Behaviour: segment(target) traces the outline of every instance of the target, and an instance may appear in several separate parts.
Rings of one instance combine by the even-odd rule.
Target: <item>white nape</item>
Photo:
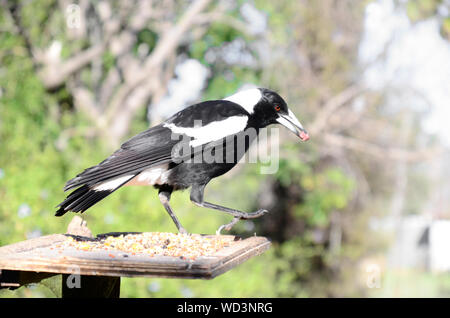
[[[179,127],[172,124],[164,124],[164,127],[170,128],[172,132],[176,134],[184,134],[195,139],[188,144],[192,147],[196,147],[210,142],[219,140],[225,137],[238,133],[242,131],[246,128],[248,120],[248,116],[233,116],[221,121],[212,122],[204,126],[192,127]]]
[[[230,101],[235,103],[241,106],[242,107],[250,114],[254,112],[254,107],[260,100],[262,96],[260,89],[256,88],[252,88],[250,89],[246,89],[238,92],[228,97],[224,98],[224,100]]]
[[[131,178],[135,176],[133,175],[127,175],[125,176],[124,176],[113,179],[112,180],[101,183],[93,188],[94,191],[104,191],[113,190],[115,189]]]

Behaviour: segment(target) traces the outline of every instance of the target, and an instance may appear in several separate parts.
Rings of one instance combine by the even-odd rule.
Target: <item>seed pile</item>
[[[191,259],[201,256],[208,256],[212,255],[223,248],[230,246],[234,237],[218,237],[212,236],[208,237],[195,234],[190,235],[169,233],[149,232],[150,233],[131,234],[116,236],[109,236],[98,240],[90,241],[82,241],[76,240],[70,237],[58,247],[72,247],[84,251],[121,251],[132,255],[141,254],[149,256],[170,256]],[[109,257],[115,257],[114,254],[109,253]]]

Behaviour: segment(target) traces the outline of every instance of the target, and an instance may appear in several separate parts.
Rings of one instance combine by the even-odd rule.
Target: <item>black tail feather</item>
[[[68,195],[68,196],[63,202],[58,205],[59,209],[56,211],[55,216],[60,216],[64,215],[67,211],[79,212],[83,212],[110,194],[115,190],[109,190],[97,191],[90,189],[90,187],[86,185],[83,185]]]
[[[56,207],[60,208],[56,211],[55,216],[60,216],[64,215],[67,211],[79,212],[83,212],[85,211],[98,202],[118,189],[131,179],[136,175],[131,175],[120,184],[110,189],[101,190],[95,190],[95,184],[94,188],[88,184],[84,184],[69,194],[65,200]],[[97,189],[102,189],[98,187],[97,187]]]

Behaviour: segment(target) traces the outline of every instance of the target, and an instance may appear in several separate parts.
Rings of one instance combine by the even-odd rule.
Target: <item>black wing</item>
[[[76,189],[68,195],[66,199],[57,206],[56,216],[63,216],[67,211],[79,212],[83,212],[101,200],[115,191],[145,169],[171,161],[172,147],[180,141],[172,138],[172,134],[171,130],[160,125],[158,125],[147,130],[139,134],[122,144],[121,148],[99,164],[87,169],[66,183],[64,190]],[[119,180],[117,184],[107,188],[95,187],[103,182],[107,182],[110,180]]]
[[[139,134],[122,144],[121,148],[106,159],[97,165],[87,169],[66,183],[64,190],[65,191],[84,185],[91,186],[115,178],[127,175],[135,175],[150,167],[170,162],[171,158],[172,148],[179,140],[172,138],[172,134],[171,130],[160,125],[158,125],[147,130]]]
[[[244,116],[249,114],[242,107],[232,102],[221,100],[204,102],[190,106],[175,114],[164,123],[151,128],[133,137],[121,145],[121,148],[99,164],[87,169],[66,183],[64,190],[65,191],[84,185],[90,186],[115,178],[127,175],[137,174],[150,167],[170,162],[173,147],[180,142],[181,138],[177,138],[169,128],[164,127],[164,124],[172,124],[183,127],[193,127],[196,120],[202,120],[202,125],[206,125],[212,121],[219,121],[234,116]]]

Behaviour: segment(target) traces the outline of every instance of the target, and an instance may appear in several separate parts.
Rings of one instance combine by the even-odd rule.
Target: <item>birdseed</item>
[[[117,236],[108,236],[97,240],[87,241],[78,240],[70,237],[59,246],[60,248],[71,247],[83,251],[104,251],[108,252],[108,256],[112,258],[116,257],[111,251],[121,251],[133,255],[162,256],[167,256],[178,257],[182,259],[194,259],[200,256],[210,256],[222,249],[231,245],[234,239],[232,236],[204,236],[197,234],[179,234],[160,232],[145,232],[147,233],[121,235]]]

